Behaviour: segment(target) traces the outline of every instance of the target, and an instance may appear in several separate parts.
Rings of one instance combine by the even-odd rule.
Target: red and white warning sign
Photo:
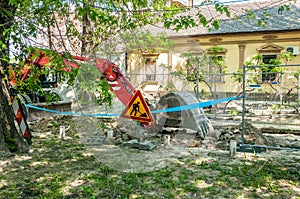
[[[128,103],[124,110],[121,114],[120,117],[127,118],[134,120],[136,120],[142,122],[153,122],[154,120],[151,114],[148,106],[140,91],[138,89]]]
[[[24,138],[30,140],[31,136],[31,134],[27,124],[26,119],[23,113],[22,112],[22,108],[21,110],[19,99],[16,99],[16,97],[13,97],[12,100],[12,105],[16,119],[22,133]]]

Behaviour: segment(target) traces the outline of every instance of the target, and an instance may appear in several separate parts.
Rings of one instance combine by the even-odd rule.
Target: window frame
[[[223,70],[225,66],[221,66],[219,67],[212,64],[209,64],[209,69],[208,67],[209,75],[208,79],[209,77],[210,82],[217,83],[225,83],[225,78]],[[222,52],[217,52],[215,56],[220,60],[219,58],[223,59],[225,62],[225,54],[222,50]],[[212,53],[209,54],[209,58],[212,62],[213,61],[211,57]]]
[[[276,80],[277,72],[270,72],[277,66],[271,65],[270,66],[270,61],[276,59],[277,57],[277,55],[275,54],[266,54],[261,56],[263,56],[262,62],[267,65],[261,69],[262,74],[261,77],[261,81],[262,83],[273,82]]]

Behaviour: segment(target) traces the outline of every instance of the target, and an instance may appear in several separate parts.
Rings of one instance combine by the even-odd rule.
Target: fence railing
[[[289,69],[284,72],[249,72],[245,72],[245,79],[244,92],[243,89],[243,82],[233,82],[233,76],[238,76],[242,77],[244,73],[208,74],[202,74],[202,78],[206,80],[206,85],[200,79],[197,84],[196,80],[192,81],[188,81],[183,77],[176,76],[169,74],[152,74],[149,80],[149,74],[130,74],[129,77],[132,84],[137,88],[145,88],[145,91],[148,92],[157,99],[162,95],[168,92],[181,91],[193,92],[201,100],[207,100],[225,98],[240,95],[243,93],[246,96],[245,105],[246,110],[249,111],[255,115],[267,115],[271,116],[274,114],[290,114],[298,112],[300,93],[300,84],[297,67],[286,67]],[[227,110],[224,110],[224,104],[218,105],[216,111],[223,113],[227,113],[234,112],[233,109],[240,110],[243,104],[235,102],[234,106],[227,105]],[[229,89],[232,84],[237,85],[235,90]],[[266,79],[267,76],[270,79]],[[147,85],[151,85],[148,88]]]
[[[250,121],[252,125],[260,126],[262,128],[270,127],[274,129],[282,129],[282,131],[293,130],[300,130],[299,126],[300,122],[298,118],[299,112],[300,84],[299,77],[299,65],[287,65],[283,66],[278,66],[282,69],[278,72],[264,72],[248,71],[247,69],[252,69],[257,67],[252,65],[251,67],[245,66],[243,67],[242,80],[243,95],[242,102],[242,129],[241,148],[245,150],[259,148],[287,149],[287,148],[275,146],[266,146],[255,144],[250,145],[245,143],[245,134],[246,128],[245,121]]]

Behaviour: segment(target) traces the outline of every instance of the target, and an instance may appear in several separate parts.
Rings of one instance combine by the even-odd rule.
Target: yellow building
[[[174,47],[170,50],[162,50],[157,53],[151,53],[140,56],[133,53],[128,59],[128,66],[127,71],[133,83],[139,85],[153,84],[170,89],[170,85],[173,85],[173,89],[179,91],[193,91],[195,83],[187,81],[181,78],[171,75],[171,72],[181,70],[186,72],[186,58],[182,57],[182,53],[188,53],[201,55],[210,53],[211,48],[218,45],[224,49],[216,53],[219,56],[224,58],[226,63],[226,73],[219,72],[221,76],[207,77],[215,97],[233,96],[231,95],[241,92],[241,84],[234,82],[232,76],[235,72],[242,71],[244,63],[251,60],[258,53],[262,55],[265,62],[275,58],[282,53],[286,51],[292,52],[294,59],[283,64],[294,65],[300,64],[300,1],[279,1],[270,0],[266,1],[244,1],[237,3],[229,4],[225,4],[232,16],[228,17],[223,13],[217,13],[215,7],[210,5],[206,5],[199,7],[193,7],[187,14],[196,17],[200,12],[209,20],[214,20],[218,19],[220,23],[219,29],[212,28],[210,32],[208,28],[198,27],[176,31],[166,29],[156,26],[147,26],[147,29],[154,34],[162,32],[167,33]],[[285,75],[281,77],[280,82],[291,80],[290,84],[295,84],[298,79],[294,78],[292,72],[298,71],[300,67],[294,66],[284,68]],[[261,88],[272,85],[279,84],[272,79],[272,75],[258,74],[258,83]],[[199,85],[199,92],[203,91],[209,92],[208,86],[201,83]],[[284,5],[289,2],[289,10],[279,10],[280,6]],[[297,94],[298,90],[286,88],[283,92],[293,92]],[[250,15],[246,15],[246,9],[254,12]],[[189,74],[193,71],[187,71]]]

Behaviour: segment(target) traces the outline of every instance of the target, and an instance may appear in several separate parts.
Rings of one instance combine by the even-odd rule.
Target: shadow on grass
[[[66,198],[180,198],[295,198],[300,197],[299,182],[300,170],[299,165],[294,162],[277,159],[240,159],[233,162],[228,158],[221,157],[212,159],[211,161],[198,161],[199,156],[195,155],[185,159],[180,159],[167,167],[154,171],[142,173],[130,172],[126,173],[115,170],[103,164],[91,154],[89,154],[86,148],[78,142],[77,138],[68,139],[62,142],[54,134],[46,138],[35,137],[29,154],[17,154],[5,159],[0,159],[1,170],[0,179],[0,198]]]

